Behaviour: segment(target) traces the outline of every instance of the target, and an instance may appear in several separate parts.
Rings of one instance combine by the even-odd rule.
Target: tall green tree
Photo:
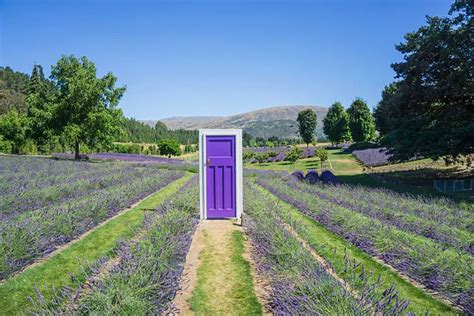
[[[28,129],[28,137],[34,140],[41,152],[45,153],[50,150],[45,147],[51,139],[53,135],[51,125],[54,107],[53,102],[53,89],[49,82],[45,79],[42,66],[35,64],[28,84],[28,94],[26,98],[27,112],[29,128]]]
[[[434,158],[447,157],[447,161],[455,161],[462,156],[472,154],[474,150],[474,59],[472,27],[473,27],[474,6],[472,1],[456,1],[452,6],[447,17],[427,17],[427,24],[421,27],[417,31],[406,34],[404,42],[396,46],[397,50],[403,54],[403,60],[392,65],[398,81],[384,90],[381,101],[375,112],[382,143],[389,148],[393,160],[404,160],[421,156]]]
[[[300,135],[303,140],[307,145],[307,148],[311,142],[312,143],[315,137],[315,133],[317,122],[317,116],[315,112],[311,109],[307,109],[299,112],[297,119],[299,130]]]
[[[351,135],[349,125],[349,116],[340,102],[335,102],[329,109],[323,121],[323,130],[328,139],[332,143],[340,143],[351,140]]]
[[[371,112],[365,101],[359,98],[357,98],[351,105],[347,112],[349,116],[349,125],[352,138],[355,142],[370,141],[374,139],[376,130],[375,126],[375,122]]]
[[[51,78],[55,83],[58,90],[56,98],[55,121],[55,127],[74,145],[75,158],[79,160],[80,145],[85,144],[91,148],[107,148],[111,146],[115,136],[120,132],[120,123],[123,117],[122,111],[117,106],[119,101],[126,89],[125,87],[115,87],[117,79],[111,72],[98,79],[95,65],[86,57],[78,58],[72,55],[61,57],[57,64],[52,67]]]

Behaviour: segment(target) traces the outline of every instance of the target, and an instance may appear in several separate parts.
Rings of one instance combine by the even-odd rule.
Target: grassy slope
[[[346,253],[349,258],[354,258],[364,266],[366,270],[373,272],[375,276],[381,275],[381,283],[383,288],[389,288],[393,283],[401,297],[410,299],[410,304],[409,311],[421,314],[428,310],[436,314],[445,313],[456,313],[451,307],[435,299],[427,293],[417,288],[403,279],[395,272],[386,266],[379,263],[370,256],[353,245],[347,242],[341,237],[327,230],[324,226],[301,213],[295,208],[280,200],[262,187],[258,186],[258,188],[262,193],[267,194],[274,199],[283,215],[298,221],[298,225],[293,226],[309,244],[322,256],[333,265],[334,270],[343,278],[349,277],[344,274],[345,260],[344,256]]]
[[[205,233],[205,247],[200,256],[201,260],[201,264],[198,270],[198,279],[196,287],[190,300],[191,309],[198,315],[262,315],[262,307],[258,301],[253,288],[253,282],[249,263],[243,257],[244,248],[243,239],[244,241],[243,233],[239,231],[233,231],[229,239],[228,244],[229,250],[225,252],[230,256],[222,255],[223,251],[216,251],[215,246]],[[225,267],[223,272],[221,267]],[[221,280],[224,275],[225,280]],[[225,281],[224,285],[221,281]]]
[[[153,209],[163,202],[180,188],[192,175],[187,174],[141,202],[135,207],[101,226],[81,240],[43,262],[0,284],[0,309],[1,313],[9,314],[18,313],[25,310],[29,305],[28,296],[34,296],[34,284],[38,287],[43,294],[47,295],[48,292],[44,285],[57,287],[56,288],[71,284],[69,273],[77,274],[80,270],[80,263],[79,258],[83,261],[87,260],[91,262],[101,257],[111,255],[116,244],[117,240],[130,237],[135,229],[142,223],[144,212],[149,209]]]

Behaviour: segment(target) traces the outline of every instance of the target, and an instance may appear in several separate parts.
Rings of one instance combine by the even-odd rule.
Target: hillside
[[[173,117],[160,120],[167,125],[169,129],[177,129],[182,128],[187,129],[210,128],[242,128],[254,136],[267,138],[271,136],[285,137],[287,138],[296,137],[298,133],[296,119],[298,112],[307,108],[311,108],[317,113],[318,119],[317,133],[319,137],[323,136],[322,127],[323,125],[322,120],[325,116],[328,108],[316,106],[294,105],[296,106],[280,106],[260,109],[255,111],[224,117],[202,117],[198,116],[186,117]],[[143,122],[153,126],[157,121],[148,120]]]

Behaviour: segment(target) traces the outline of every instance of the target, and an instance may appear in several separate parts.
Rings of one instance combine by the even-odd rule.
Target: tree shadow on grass
[[[474,198],[471,193],[443,193],[433,190],[432,184],[426,185],[415,185],[404,182],[395,183],[390,181],[385,180],[378,174],[370,174],[362,173],[364,174],[344,175],[339,175],[337,176],[340,181],[347,184],[364,186],[372,188],[379,188],[388,189],[400,193],[410,194],[415,196],[432,198],[437,197],[442,197],[450,199],[465,209],[469,209],[474,208]]]

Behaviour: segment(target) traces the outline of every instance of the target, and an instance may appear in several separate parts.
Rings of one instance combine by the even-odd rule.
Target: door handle
[[[211,163],[211,161],[209,157],[207,160],[207,165],[210,165]]]

